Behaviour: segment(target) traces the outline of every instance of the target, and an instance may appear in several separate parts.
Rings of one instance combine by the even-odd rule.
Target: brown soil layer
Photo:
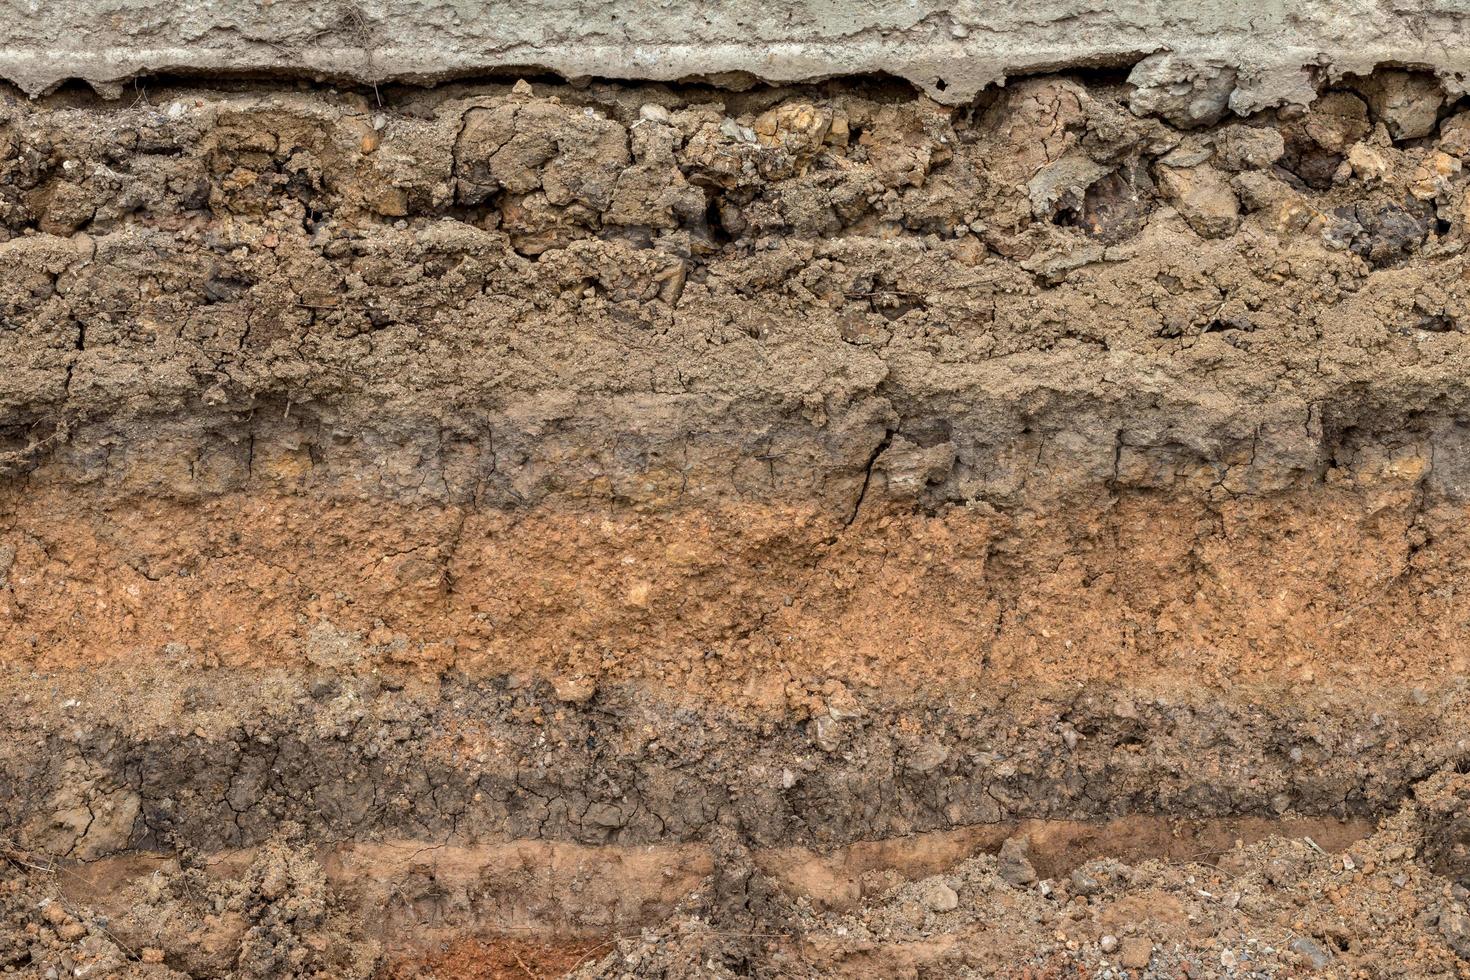
[[[736,92],[701,86],[471,84],[353,94],[306,86],[157,84],[126,104],[65,92],[32,103],[0,92],[0,842],[0,967],[31,975],[394,977],[578,971],[585,976],[860,975],[1283,975],[1295,970],[1455,976],[1469,951],[1464,816],[1470,478],[1470,118],[1427,78],[1395,70],[1324,92],[1315,104],[1231,121],[1138,114],[1108,76],[1030,78],[952,108],[876,80]]]
[[[10,496],[11,550],[0,605],[0,663],[46,670],[168,661],[181,667],[296,668],[353,674],[547,678],[586,699],[603,682],[638,681],[665,701],[718,701],[777,716],[805,703],[810,685],[994,690],[1013,683],[1169,682],[1214,685],[1267,682],[1309,686],[1329,678],[1404,686],[1464,672],[1470,659],[1470,609],[1457,588],[1470,555],[1466,505],[1435,495],[1412,460],[1360,480],[1351,472],[1323,486],[1212,501],[1181,493],[1129,493],[1046,512],[1003,513],[988,507],[952,507],[933,515],[894,512],[875,503],[850,526],[809,507],[748,505],[653,512],[551,505],[517,511],[234,492],[192,502],[136,498],[117,503],[42,486]]]

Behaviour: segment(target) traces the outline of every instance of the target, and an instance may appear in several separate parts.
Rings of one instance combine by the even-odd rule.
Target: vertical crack
[[[870,455],[865,465],[863,480],[855,501],[843,524],[844,528],[849,527],[856,521],[868,493],[874,468],[878,460],[891,444],[897,429],[890,427],[885,429],[884,435]]]

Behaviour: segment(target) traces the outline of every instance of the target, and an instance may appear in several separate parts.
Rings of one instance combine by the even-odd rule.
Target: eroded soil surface
[[[1467,913],[1470,497],[1470,112],[1427,77],[1394,69],[1323,88],[1315,104],[1236,117],[1208,78],[1141,98],[1107,72],[1020,79],[957,107],[877,79],[789,88],[485,82],[353,92],[267,81],[152,81],[114,102],[69,89],[36,101],[0,91],[0,971],[35,977],[904,976],[1465,976],[1470,947]]]

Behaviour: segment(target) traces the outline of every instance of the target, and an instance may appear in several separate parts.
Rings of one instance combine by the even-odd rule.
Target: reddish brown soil
[[[1,598],[0,661],[49,669],[128,662],[165,647],[200,667],[363,669],[432,676],[449,667],[477,676],[529,673],[572,685],[642,680],[675,699],[711,697],[768,712],[785,712],[792,682],[816,674],[866,686],[1090,682],[1125,677],[1182,683],[1311,683],[1347,668],[1358,683],[1418,684],[1470,664],[1470,611],[1454,589],[1467,558],[1465,507],[1420,507],[1417,475],[1389,473],[1350,488],[1333,486],[1202,504],[1180,496],[1133,494],[1055,514],[1004,515],[960,507],[935,516],[872,513],[846,529],[809,510],[749,506],[643,515],[546,508],[514,515],[339,500],[326,502],[268,493],[230,495],[195,504],[148,501],[93,507],[57,490],[32,493],[10,507],[12,526],[23,529]]]
[[[438,980],[541,980],[565,975],[592,958],[608,944],[602,943],[572,943],[553,945],[510,938],[480,940],[464,938],[447,943],[442,950],[419,957],[408,957],[392,961],[383,973],[384,980],[421,980],[426,977]]]

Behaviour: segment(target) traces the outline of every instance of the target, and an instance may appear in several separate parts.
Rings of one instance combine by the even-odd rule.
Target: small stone
[[[813,725],[815,740],[819,748],[826,752],[835,752],[841,742],[841,723],[827,715],[816,717]]]
[[[754,120],[752,128],[758,142],[769,147],[780,147],[797,156],[807,158],[816,152],[824,142],[831,126],[833,115],[830,109],[807,102],[794,102],[780,105],[764,112]]]
[[[1209,161],[1213,152],[1210,147],[1198,138],[1186,136],[1176,147],[1159,159],[1159,165],[1175,168],[1186,168],[1198,166]]]
[[[625,603],[632,608],[645,609],[649,608],[653,585],[649,582],[640,580],[630,584],[625,595]]]
[[[650,122],[668,125],[671,121],[671,115],[665,107],[650,102],[641,106],[639,112],[640,119]]]
[[[376,213],[385,217],[401,217],[409,214],[410,200],[407,191],[402,188],[387,186],[378,186],[367,197],[367,204]]]
[[[1288,950],[1308,960],[1315,969],[1324,969],[1331,963],[1331,956],[1323,947],[1313,940],[1307,937],[1297,937],[1288,943]]]
[[[1078,895],[1088,896],[1096,894],[1101,890],[1101,884],[1097,878],[1079,868],[1073,870],[1070,876],[1071,890]]]
[[[1456,911],[1446,911],[1440,915],[1438,923],[1439,930],[1455,953],[1463,959],[1470,959],[1470,917]]]
[[[568,703],[581,704],[590,701],[596,693],[596,683],[590,678],[583,676],[575,677],[559,677],[553,681],[554,692],[558,700]]]
[[[1384,149],[1360,142],[1352,147],[1346,160],[1355,175],[1361,180],[1371,183],[1379,182],[1385,178],[1393,168],[1393,163]]]
[[[533,89],[530,83],[524,79],[519,79],[513,86],[511,91],[512,95],[523,98],[530,97],[533,93]]]
[[[1100,941],[1100,948],[1106,954],[1111,954],[1119,947],[1119,940],[1114,936],[1110,934],[1102,937]]]
[[[1120,946],[1119,963],[1127,969],[1143,969],[1148,966],[1152,958],[1152,942],[1146,938],[1140,937],[1130,937],[1122,941]]]
[[[1031,204],[1033,216],[1050,220],[1062,209],[1078,210],[1081,206],[1088,188],[1111,172],[1110,168],[1093,160],[1084,153],[1074,152],[1063,156],[1040,169],[1027,184],[1027,194]]]
[[[1000,877],[1012,886],[1019,887],[1029,886],[1037,880],[1037,875],[1029,859],[1029,838],[1023,836],[1008,838],[1001,846],[998,857]]]
[[[1457,157],[1470,156],[1470,112],[1461,112],[1440,123],[1438,146],[1441,151]]]
[[[829,697],[827,703],[828,714],[834,719],[840,721],[859,719],[865,714],[865,710],[853,695],[844,687],[839,687]]]
[[[839,112],[834,112],[832,122],[825,139],[826,144],[839,147],[846,147],[852,134],[847,117]]]
[[[936,879],[925,883],[922,894],[925,905],[934,912],[943,913],[955,910],[959,904],[959,898],[957,892],[942,881]]]
[[[945,747],[933,742],[926,742],[918,747],[908,758],[907,763],[909,769],[918,773],[925,773],[936,769],[948,759],[949,753]]]
[[[1176,126],[1189,127],[1214,124],[1228,112],[1230,97],[1236,86],[1237,74],[1233,68],[1195,65],[1169,54],[1155,54],[1141,60],[1131,71],[1127,81],[1136,88],[1129,99],[1129,108],[1136,116],[1157,115]]]

